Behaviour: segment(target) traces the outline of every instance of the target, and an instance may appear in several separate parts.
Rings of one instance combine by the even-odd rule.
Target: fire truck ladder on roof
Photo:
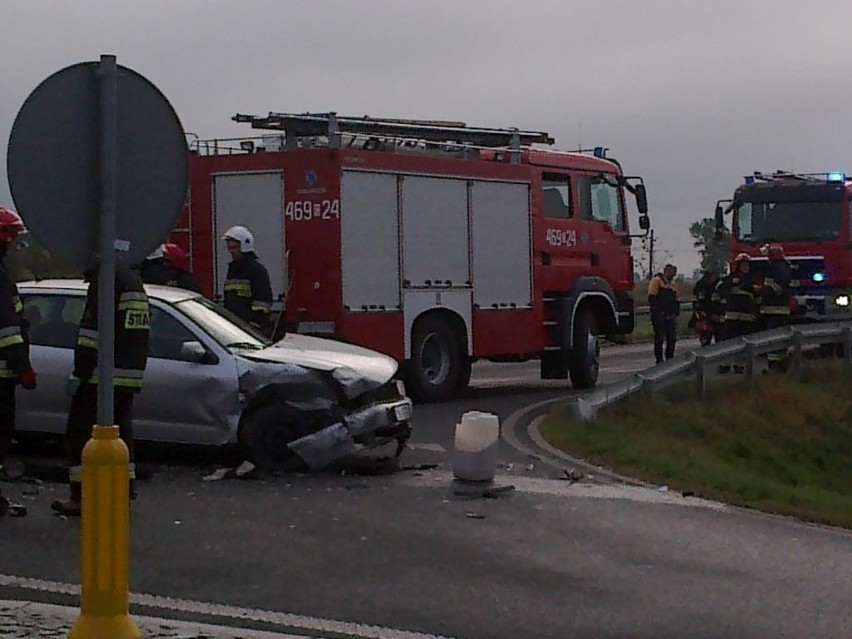
[[[284,131],[287,148],[295,148],[297,138],[326,136],[332,148],[340,148],[342,134],[383,137],[404,140],[412,140],[443,145],[452,145],[491,148],[506,148],[518,155],[522,147],[535,143],[552,145],[555,141],[547,132],[523,131],[515,128],[505,129],[469,127],[463,122],[417,120],[338,116],[334,112],[322,113],[287,114],[270,112],[267,117],[241,114],[234,115],[233,120],[240,123],[249,123],[255,129]]]

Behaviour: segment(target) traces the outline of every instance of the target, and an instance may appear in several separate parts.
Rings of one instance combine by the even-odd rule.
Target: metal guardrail
[[[766,331],[724,341],[690,351],[612,384],[600,388],[576,399],[572,406],[575,416],[588,421],[593,420],[600,409],[636,393],[651,394],[671,384],[694,376],[698,394],[705,391],[709,368],[721,365],[744,365],[745,376],[750,379],[754,374],[759,357],[775,351],[784,350],[788,351],[790,371],[801,371],[804,351],[809,347],[829,344],[842,346],[844,359],[847,365],[852,365],[852,322],[841,323],[800,325]]]

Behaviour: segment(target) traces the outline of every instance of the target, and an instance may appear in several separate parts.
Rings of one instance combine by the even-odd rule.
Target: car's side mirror
[[[639,217],[639,223],[640,229],[646,231],[650,229],[650,220],[648,215],[644,214]]]
[[[197,341],[189,341],[181,343],[181,359],[190,362],[206,364],[216,363],[218,359],[214,354],[209,352],[201,342]]]

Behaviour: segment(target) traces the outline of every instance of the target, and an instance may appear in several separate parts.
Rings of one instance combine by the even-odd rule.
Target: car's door
[[[21,292],[24,308],[24,314],[30,325],[30,361],[38,377],[38,388],[33,391],[17,391],[17,405],[16,429],[23,432],[35,432],[64,434],[70,401],[64,392],[65,383],[73,369],[73,351],[76,340],[77,327],[85,305],[85,291],[60,293],[39,292],[35,293]]]
[[[151,299],[150,346],[142,391],[134,403],[134,438],[153,441],[215,445],[233,441],[240,410],[238,391],[238,373],[234,359],[188,318],[173,307],[161,301]],[[182,355],[182,344],[196,342],[204,346],[208,354],[204,361],[190,361],[194,358]]]

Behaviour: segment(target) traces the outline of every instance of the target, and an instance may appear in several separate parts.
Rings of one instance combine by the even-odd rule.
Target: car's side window
[[[29,324],[29,336],[31,345],[47,346],[73,349],[75,344],[78,325],[85,305],[85,300],[84,296],[31,294],[22,296],[24,307],[24,316]]]
[[[151,319],[149,341],[149,357],[180,360],[182,344],[189,341],[198,341],[197,337],[188,329],[176,319],[163,310],[152,304],[150,309],[151,313]]]

